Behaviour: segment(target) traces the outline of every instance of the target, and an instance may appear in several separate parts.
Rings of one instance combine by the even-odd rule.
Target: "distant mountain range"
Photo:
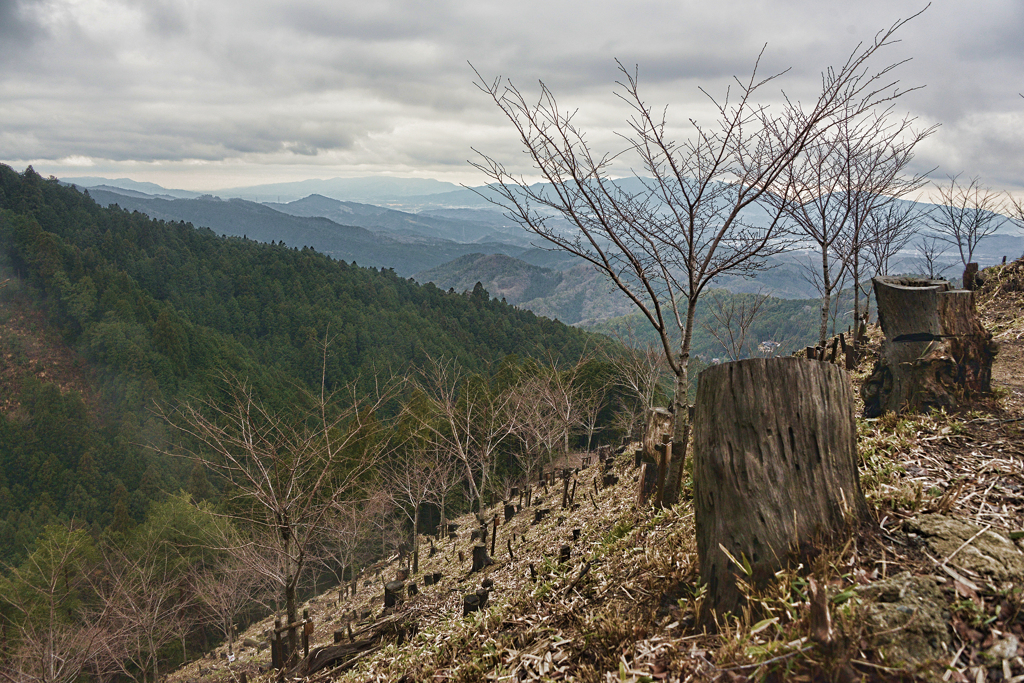
[[[445,212],[428,212],[414,214],[373,205],[333,199],[316,194],[288,203],[264,203],[263,205],[292,216],[309,217],[324,217],[344,225],[354,225],[380,231],[410,233],[463,243],[475,243],[498,242],[528,247],[530,243],[530,235],[521,228],[494,211],[478,211],[470,213],[451,212],[463,217],[449,218]]]
[[[73,185],[79,188],[94,188],[117,192],[130,191],[134,197],[136,193],[151,196],[177,198],[194,198],[200,196],[204,193],[185,190],[168,189],[154,183],[135,181],[127,178],[111,179],[96,177],[74,177],[61,179],[62,184]]]
[[[458,185],[431,179],[379,177],[319,179],[219,189],[207,193],[183,190],[167,189],[153,183],[140,182],[125,178],[114,180],[96,177],[71,177],[62,179],[64,183],[86,188],[104,186],[138,191],[151,195],[179,198],[196,198],[205,194],[210,194],[224,198],[237,198],[265,202],[288,202],[315,194],[348,201],[369,201],[461,191]]]
[[[218,234],[247,238],[263,242],[282,242],[291,247],[310,247],[333,258],[368,266],[391,268],[403,278],[473,252],[503,253],[527,259],[534,250],[522,245],[506,244],[494,242],[462,243],[437,237],[441,220],[435,222],[414,220],[402,223],[392,216],[395,223],[403,226],[402,230],[376,231],[357,225],[343,225],[324,217],[291,215],[262,204],[239,199],[224,200],[210,196],[191,199],[166,199],[142,196],[130,196],[99,189],[90,189],[89,193],[97,203],[106,206],[115,204],[124,209],[147,214],[152,218],[170,221],[186,221],[198,227],[208,227]],[[353,218],[367,218],[354,211]]]
[[[458,291],[471,290],[478,280],[495,297],[504,297],[510,303],[571,324],[586,325],[623,314],[624,299],[587,265],[565,252],[549,249],[540,238],[523,230],[486,199],[488,188],[465,189],[448,183],[418,179],[374,178],[315,180],[230,190],[253,197],[267,196],[271,190],[294,194],[311,190],[325,190],[284,202],[257,203],[237,198],[229,200],[122,179],[71,178],[64,181],[90,187],[90,193],[102,204],[112,203],[162,219],[188,221],[226,235],[244,236],[261,241],[282,241],[291,246],[309,246],[337,258],[372,266],[393,268],[397,273]],[[717,285],[734,292],[766,291],[783,298],[810,299],[817,295],[807,276],[807,253],[790,252],[769,260],[773,267],[752,279],[733,276],[722,277]],[[1006,230],[983,240],[975,256],[983,267],[1024,252],[1024,239]],[[896,271],[919,272],[919,257],[912,243],[895,261]],[[941,260],[948,265],[945,277],[959,276],[958,258],[951,249]],[[636,178],[620,181],[626,191],[639,189]],[[358,196],[375,198],[372,204],[353,200]],[[749,219],[761,219],[755,211]]]
[[[380,177],[313,179],[294,182],[268,184],[219,190],[214,193],[225,198],[240,198],[264,202],[272,201],[285,202],[317,194],[331,198],[352,201],[377,202],[388,199],[444,193],[459,190],[459,186],[452,183],[431,179]]]

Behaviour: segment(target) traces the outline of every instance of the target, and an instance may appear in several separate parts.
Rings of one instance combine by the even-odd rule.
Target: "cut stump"
[[[885,336],[879,356],[871,375],[862,384],[861,395],[865,405],[865,417],[876,417],[885,412],[925,412],[933,409],[957,407],[965,398],[991,393],[991,369],[997,346],[982,325],[975,311],[974,292],[966,290],[954,290],[947,281],[889,277],[875,277],[873,281],[878,309],[878,317]]]
[[[702,620],[710,626],[725,613],[736,611],[743,600],[735,580],[740,577],[756,585],[763,584],[791,559],[807,559],[817,541],[839,534],[851,524],[868,518],[868,509],[858,479],[853,395],[846,372],[836,365],[799,357],[741,360],[709,368],[699,375],[694,424],[694,499],[697,546],[702,581],[709,589]],[[751,576],[746,577],[737,563],[748,565]]]
[[[473,546],[472,559],[472,564],[471,573],[478,571],[494,563],[493,560],[488,555],[486,546],[482,543],[478,543]]]

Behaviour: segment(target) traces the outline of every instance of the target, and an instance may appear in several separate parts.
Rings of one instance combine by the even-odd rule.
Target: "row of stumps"
[[[541,468],[538,485],[546,491],[561,479],[561,510],[574,510],[578,508],[576,501],[579,480],[575,475],[592,464],[592,455],[581,458],[580,468],[553,468],[547,471]],[[473,542],[471,573],[481,570],[495,561],[491,558],[495,553],[499,521],[496,514],[489,524],[480,518],[481,525],[470,534]],[[504,522],[508,523],[525,507],[544,504],[542,499],[533,500],[533,486],[522,490],[517,487],[511,489],[509,499],[503,502]],[[602,471],[594,479],[594,493],[589,495],[595,509],[599,509],[594,494],[599,493],[598,480],[604,488],[618,483],[618,478],[613,471],[614,459],[610,447],[604,447],[597,452]],[[486,577],[475,592],[464,596],[463,605],[464,616],[482,609],[486,606],[493,581]],[[530,525],[536,525],[551,513],[551,507],[539,507],[534,510],[534,517]],[[559,547],[559,563],[567,563],[571,557],[571,545],[566,544]],[[505,540],[510,562],[515,560],[513,545],[515,533]],[[574,528],[571,533],[573,542],[580,541],[581,528]],[[529,564],[531,579],[536,580],[538,575],[535,565]],[[487,539],[490,531],[490,556],[487,552]],[[460,562],[465,559],[460,550]],[[519,539],[525,541],[525,533]],[[511,501],[518,498],[518,504]]]
[[[313,623],[309,616],[309,609],[304,609],[302,621],[294,624],[283,624],[276,618],[271,636],[272,666],[279,670],[291,665],[298,654],[289,651],[289,644],[301,628],[303,654],[309,656],[309,639],[313,632]],[[471,539],[474,543],[472,573],[493,564],[500,516],[495,515],[489,522],[479,517],[480,526],[472,531]],[[542,469],[539,486],[543,486],[546,491],[560,479],[562,484],[561,509],[577,509],[576,500],[579,468],[554,468],[546,473]],[[395,580],[384,584],[384,611],[395,608],[406,596],[413,598],[419,593],[416,583],[407,583],[409,567],[399,570]],[[528,487],[523,491],[512,489],[510,499],[504,503],[503,515],[506,523],[525,507],[533,505],[533,487]],[[493,584],[492,578],[484,578],[479,589],[465,596],[463,603],[464,616],[486,607]],[[608,447],[607,453],[599,450],[598,456],[602,466],[602,473],[594,479],[594,490],[598,493],[598,480],[606,487],[617,483],[618,477],[611,471],[614,462]],[[336,645],[346,639],[354,641],[350,618],[345,628],[336,630],[333,635]],[[423,586],[439,584],[444,576],[441,572],[423,574]],[[559,548],[559,563],[568,562],[571,556],[571,546],[567,544]],[[535,511],[533,525],[539,522],[551,512],[551,508],[540,508]],[[346,596],[350,593],[356,595],[357,576],[343,589]],[[456,525],[448,523],[445,529],[439,531],[439,536],[446,533],[454,538]],[[514,560],[513,542],[515,534],[506,539],[510,560]],[[585,469],[592,464],[592,456],[584,456],[580,466]],[[581,530],[577,528],[572,530],[573,542],[580,540]],[[351,618],[369,618],[370,610],[361,614],[353,613]],[[531,577],[536,578],[536,569],[530,564]],[[417,561],[413,559],[412,572],[417,573]],[[597,509],[596,501],[592,493],[589,498]],[[490,555],[487,551],[488,535],[490,542]],[[518,506],[510,501],[518,497]],[[465,559],[460,549],[460,562]],[[435,553],[431,542],[431,556]]]
[[[857,332],[851,335],[853,338],[852,343],[848,342],[845,334],[841,333],[832,339],[831,343],[824,346],[806,347],[804,356],[808,359],[823,361],[835,364],[842,364],[848,372],[856,369],[863,352],[864,342],[864,336],[866,332],[866,322],[862,320],[857,323]]]
[[[304,656],[309,657],[309,639],[313,632],[313,623],[308,608],[303,610],[303,621],[283,625],[280,618],[275,618],[274,627],[271,633],[271,656],[273,668],[280,670],[291,664],[291,660],[298,654],[290,652],[290,643],[296,636],[296,631],[301,630],[301,645]]]

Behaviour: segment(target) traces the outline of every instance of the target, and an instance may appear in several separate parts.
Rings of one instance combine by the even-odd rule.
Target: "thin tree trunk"
[[[666,476],[663,504],[668,508],[678,502],[681,489],[690,433],[688,393],[689,389],[688,367],[692,340],[692,333],[695,319],[696,301],[692,297],[688,302],[686,322],[676,365],[676,385],[672,403],[673,411],[673,439],[672,456]]]
[[[474,508],[479,511],[480,490],[476,487],[475,478],[468,457],[460,458],[465,466],[466,470],[466,479],[470,490],[471,512]]]
[[[822,287],[823,291],[819,335],[819,346],[824,347],[827,339],[828,324],[828,320],[831,302],[831,290],[832,286],[829,275],[827,248],[823,246],[822,251]]]
[[[852,273],[854,285],[854,322],[853,331],[855,335],[860,319],[860,304],[859,265],[859,252],[855,250],[852,256]]]
[[[420,514],[420,506],[416,504],[413,520],[412,537],[410,545],[410,557],[412,557],[414,553],[418,552],[418,530]]]
[[[297,623],[296,579],[294,575],[290,575],[286,577],[286,584],[285,588],[286,596],[287,614],[290,656],[293,656],[298,653],[298,638],[296,629],[292,628],[291,625]]]

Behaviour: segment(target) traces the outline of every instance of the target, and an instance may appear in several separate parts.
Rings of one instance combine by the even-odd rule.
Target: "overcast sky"
[[[428,177],[476,185],[486,180],[467,164],[475,147],[513,165],[523,162],[509,126],[486,96],[474,88],[470,61],[487,77],[506,76],[530,93],[544,79],[565,107],[576,107],[593,145],[613,151],[622,145],[611,133],[625,128],[626,109],[615,97],[616,59],[639,68],[642,95],[682,127],[690,116],[707,122],[710,113],[700,87],[720,96],[731,77],[747,75],[765,43],[764,72],[793,67],[778,84],[792,94],[810,96],[824,68],[842,62],[861,40],[922,8],[925,3],[899,0],[658,0],[563,2],[557,0],[393,2],[365,0],[0,0],[0,160],[22,170],[29,162],[43,175],[127,177],[175,188],[202,190],[300,179],[380,175]],[[900,99],[897,108],[941,129],[918,149],[918,169],[938,167],[934,177],[963,172],[999,189],[1024,190],[1024,29],[1024,3],[1020,0],[939,0],[898,34],[902,41],[878,56],[876,65],[913,58],[896,71],[903,87],[927,86]]]

